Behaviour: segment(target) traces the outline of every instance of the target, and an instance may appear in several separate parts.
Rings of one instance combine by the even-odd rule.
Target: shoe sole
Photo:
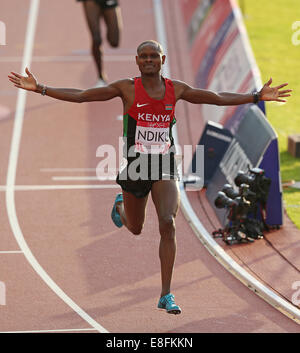
[[[163,311],[169,313],[167,314],[172,314],[177,315],[181,314],[182,311],[177,309],[172,310],[168,311],[164,308],[158,308],[160,307],[156,308],[160,311]]]
[[[181,310],[178,310],[177,309],[173,310],[167,311],[168,314],[172,314],[176,315],[181,314]]]

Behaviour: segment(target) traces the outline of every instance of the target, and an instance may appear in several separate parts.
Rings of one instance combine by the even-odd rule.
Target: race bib
[[[166,154],[169,149],[171,144],[169,136],[169,128],[168,124],[160,123],[146,124],[142,122],[138,122],[136,127],[135,142],[135,151],[144,154]]]

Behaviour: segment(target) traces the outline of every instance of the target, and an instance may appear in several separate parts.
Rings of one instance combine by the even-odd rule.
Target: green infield
[[[294,158],[288,152],[287,148],[288,136],[294,134],[300,134],[300,103],[299,99],[300,85],[300,7],[299,0],[269,0],[265,1],[239,0],[240,7],[244,16],[244,22],[246,27],[253,52],[264,84],[271,76],[273,80],[272,86],[287,82],[289,88],[293,90],[292,96],[287,98],[287,103],[282,103],[272,102],[266,103],[266,114],[270,122],[276,131],[278,135],[280,154],[281,176],[283,182],[292,180],[300,181],[300,158]],[[284,188],[283,192],[284,206],[289,216],[299,229],[300,227],[300,189]]]

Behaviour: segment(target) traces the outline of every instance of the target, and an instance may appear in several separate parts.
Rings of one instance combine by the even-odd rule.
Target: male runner
[[[107,77],[104,71],[103,61],[102,38],[100,28],[100,18],[103,17],[107,31],[107,40],[110,45],[115,48],[119,46],[120,39],[120,35],[122,28],[122,20],[121,9],[118,3],[118,0],[76,0],[83,3],[83,7],[86,19],[92,40],[92,45],[91,52],[95,62],[99,79],[95,87],[101,87],[106,85]]]
[[[165,309],[168,313],[177,314],[181,313],[180,307],[175,304],[174,296],[171,292],[171,282],[176,252],[175,219],[179,205],[179,194],[176,167],[173,148],[172,127],[175,122],[174,110],[176,102],[181,99],[194,104],[237,105],[256,102],[259,100],[285,102],[281,97],[288,97],[291,90],[281,90],[287,83],[274,87],[270,87],[272,80],[271,78],[258,93],[241,94],[224,92],[218,93],[206,90],[194,88],[183,82],[166,78],[161,75],[161,69],[166,59],[160,44],[152,40],[141,43],[137,49],[136,60],[141,76],[133,79],[129,78],[116,81],[104,87],[84,90],[48,87],[38,82],[30,71],[26,68],[27,77],[13,72],[7,77],[16,87],[39,93],[61,100],[78,103],[96,101],[104,101],[119,97],[123,100],[124,112],[124,128],[123,135],[126,141],[124,149],[127,165],[119,171],[117,182],[122,188],[122,194],[117,195],[112,212],[112,218],[117,227],[124,225],[130,232],[137,235],[141,233],[145,217],[145,209],[150,191],[158,215],[160,237],[159,254],[161,265],[161,275],[162,287],[158,307]],[[145,175],[136,180],[135,167],[137,160],[143,163],[138,172]],[[154,162],[156,168],[151,168]]]

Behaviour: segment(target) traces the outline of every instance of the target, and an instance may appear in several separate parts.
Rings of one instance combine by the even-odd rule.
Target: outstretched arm
[[[255,98],[252,93],[248,94],[244,94],[224,92],[218,93],[212,91],[194,88],[182,82],[178,81],[174,81],[174,85],[177,97],[177,99],[182,99],[191,103],[198,104],[210,104],[222,106],[233,105],[237,105],[251,103],[255,102]],[[275,87],[270,87],[272,80],[271,78],[263,87],[258,93],[258,99],[265,101],[274,101],[283,102],[287,101],[281,98],[290,96],[289,93],[293,90],[280,90],[284,87],[288,85],[288,82]]]
[[[66,88],[59,88],[47,87],[44,85],[39,84],[37,80],[27,67],[26,70],[27,77],[11,71],[11,75],[8,76],[10,81],[17,87],[20,88],[38,93],[44,94],[53,98],[66,101],[80,103],[84,102],[99,101],[104,101],[109,100],[116,97],[121,97],[122,92],[121,91],[118,82],[113,83],[105,87],[97,88],[93,88],[85,90]]]

